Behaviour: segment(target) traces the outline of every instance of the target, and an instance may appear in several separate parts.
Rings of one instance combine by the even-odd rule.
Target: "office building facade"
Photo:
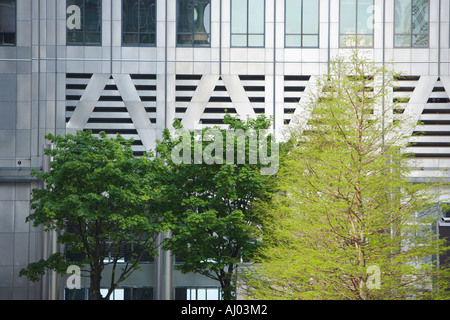
[[[441,174],[443,169],[450,167],[450,0],[54,0],[0,0],[0,299],[56,299],[88,297],[88,290],[77,292],[76,296],[68,296],[63,280],[49,274],[39,283],[32,283],[18,276],[19,270],[28,264],[45,257],[55,249],[54,238],[24,221],[28,215],[31,189],[43,186],[30,175],[31,169],[46,170],[48,162],[43,153],[46,133],[59,135],[89,129],[95,132],[119,133],[136,141],[133,147],[136,157],[153,147],[163,131],[177,118],[189,129],[221,124],[225,112],[253,117],[261,113],[274,117],[274,131],[280,132],[301,111],[302,97],[308,93],[315,78],[325,73],[332,58],[355,47],[364,51],[378,63],[392,63],[404,76],[393,91],[393,98],[402,102],[406,114],[415,117],[423,123],[418,129],[426,134],[410,139],[416,144],[409,150],[416,154],[414,179],[418,181]],[[148,262],[119,288],[114,297],[118,299],[219,299],[218,283],[198,275],[183,275],[173,269],[174,258],[162,252],[160,257]]]

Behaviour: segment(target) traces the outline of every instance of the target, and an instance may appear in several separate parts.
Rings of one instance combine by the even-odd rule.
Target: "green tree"
[[[164,139],[158,143],[157,151],[168,166],[170,173],[166,182],[169,186],[166,191],[167,202],[169,206],[166,210],[171,211],[172,217],[171,236],[165,244],[165,248],[172,251],[178,259],[184,260],[175,267],[185,273],[194,272],[218,281],[222,289],[224,300],[231,300],[236,298],[236,269],[243,260],[251,259],[259,243],[261,218],[256,212],[255,207],[269,197],[271,176],[262,173],[267,163],[259,157],[254,161],[249,160],[258,150],[251,148],[251,140],[261,142],[259,130],[269,129],[271,121],[263,115],[254,120],[243,121],[227,115],[224,122],[229,126],[229,130],[206,128],[199,132],[184,130],[179,122],[175,122],[174,126],[181,135],[171,134],[167,129],[164,133]],[[237,136],[229,139],[228,144],[224,141],[227,135],[237,132],[247,134],[245,149],[238,149],[243,146]],[[268,143],[269,156],[273,161],[277,161],[276,155],[271,153],[272,143]],[[225,158],[227,152],[234,157],[234,162],[227,162]],[[245,163],[238,164],[239,155],[246,158]],[[185,161],[176,161],[178,153]],[[211,139],[206,139],[212,135]]]
[[[266,208],[271,219],[266,222],[265,246],[260,250],[258,263],[244,273],[249,297],[276,299],[382,299],[439,298],[449,288],[442,274],[447,271],[442,267],[437,267],[433,258],[445,248],[431,229],[438,216],[430,213],[435,201],[439,201],[439,182],[414,184],[409,181],[408,160],[404,134],[413,124],[410,119],[393,116],[398,108],[389,97],[395,75],[390,69],[365,59],[360,53],[356,52],[348,57],[338,57],[330,65],[330,73],[319,79],[308,105],[289,131],[289,138],[277,182],[277,192]]]
[[[92,300],[108,299],[120,283],[139,267],[139,263],[144,255],[156,255],[155,237],[166,228],[157,209],[158,198],[162,188],[157,179],[164,169],[162,161],[158,159],[152,160],[147,157],[135,158],[131,148],[132,141],[123,139],[120,135],[111,139],[103,132],[97,138],[90,132],[79,131],[76,135],[56,136],[49,134],[46,138],[56,147],[45,150],[45,154],[52,159],[49,172],[33,172],[38,179],[46,183],[44,189],[33,189],[31,204],[33,212],[27,217],[27,221],[32,221],[35,226],[43,226],[45,231],[57,233],[60,246],[63,250],[29,266],[21,271],[21,275],[37,282],[48,269],[64,274],[69,265],[79,265],[90,279],[90,294]],[[102,274],[105,268],[110,268],[111,278],[102,283]],[[100,285],[108,286],[108,292],[104,298],[100,292]]]

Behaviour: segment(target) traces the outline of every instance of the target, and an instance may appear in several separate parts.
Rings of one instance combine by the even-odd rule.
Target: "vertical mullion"
[[[140,39],[140,30],[141,20],[140,22],[141,14],[140,16],[141,8],[141,2],[142,1],[138,0],[137,15],[137,44],[139,45],[141,44]]]
[[[82,33],[83,45],[86,45],[86,30],[85,25],[86,25],[85,21],[86,11],[86,0],[83,0],[83,5],[82,20],[85,23],[82,23]]]
[[[304,30],[303,25],[304,27],[304,2],[305,1],[301,0],[301,17],[300,15],[301,21],[301,26],[300,33],[301,31],[300,38],[300,47],[303,48],[303,44]]]
[[[358,29],[359,15],[358,4],[358,0],[356,0],[356,4],[355,8],[356,12],[356,17],[355,34],[355,47],[358,47]]]
[[[410,47],[412,47],[414,46],[413,41],[413,34],[414,36],[413,25],[414,25],[413,22],[414,15],[413,11],[414,7],[414,0],[411,0],[411,15],[410,36]]]
[[[195,33],[194,22],[195,0],[192,1],[193,5],[191,9],[193,11],[189,12],[189,15],[191,15],[192,20],[192,23],[190,23],[190,29],[192,34],[191,43],[192,47],[196,46],[195,45]]]
[[[246,1],[247,9],[247,19],[246,38],[246,47],[249,47],[249,34],[250,12],[250,3],[249,5],[250,0],[244,0]]]

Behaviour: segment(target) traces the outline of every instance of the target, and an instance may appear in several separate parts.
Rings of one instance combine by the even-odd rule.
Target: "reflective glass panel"
[[[413,34],[428,34],[428,25],[429,11],[428,0],[413,0],[412,11],[413,12],[412,19],[412,24],[411,28]]]
[[[122,41],[124,45],[156,45],[156,0],[123,0],[122,5]]]
[[[260,47],[264,46],[265,16],[265,0],[231,0],[231,45],[235,47],[247,46],[248,47]]]
[[[101,8],[101,0],[67,0],[67,44],[90,45],[101,45],[101,25],[102,21]]]
[[[231,11],[232,16],[232,20],[231,27],[232,33],[247,33],[247,18],[248,14],[247,9],[247,1],[245,0],[232,0],[231,6],[232,12]]]
[[[249,2],[248,6],[249,14],[248,18],[249,20],[248,29],[248,33],[264,33],[265,15],[265,9],[264,4],[265,0],[248,0]]]
[[[318,36],[319,30],[319,0],[303,0],[303,28],[302,32],[305,34],[317,34]]]
[[[285,15],[285,22],[286,24],[285,29],[287,34],[301,34],[302,30],[302,0],[286,0]]]
[[[373,32],[373,12],[374,8],[373,4],[373,0],[359,0],[358,3],[358,23],[357,30],[358,34],[372,34]]]
[[[395,34],[411,34],[411,19],[412,15],[411,6],[412,5],[411,0],[395,0]]]
[[[319,20],[319,0],[286,0],[285,5],[285,47],[318,47]]]
[[[357,20],[356,9],[356,0],[341,0],[340,13],[340,33],[343,34],[355,34],[356,32],[356,24]]]
[[[242,47],[246,47],[247,45],[247,35],[235,35],[237,34],[233,35],[232,34],[231,41],[233,45],[233,46]]]
[[[178,0],[177,5],[178,10],[177,23],[177,41],[178,45],[199,46],[210,46],[210,39],[211,9],[210,0]]]
[[[395,0],[395,47],[429,47],[429,0]]]
[[[428,47],[429,45],[429,39],[428,35],[417,35],[413,34],[411,38],[412,46],[415,47]]]
[[[264,35],[256,35],[250,34],[248,37],[248,46],[251,47],[259,47],[264,46]]]
[[[318,42],[318,35],[304,35],[303,38],[303,44],[302,42],[303,47],[318,47],[319,43]]]
[[[373,47],[373,42],[374,4],[374,0],[341,0],[340,5],[340,46],[345,47]]]
[[[398,47],[410,46],[411,42],[411,35],[396,35],[395,38],[395,46]]]
[[[302,43],[302,39],[301,35],[286,35],[286,46],[289,47],[301,47]]]

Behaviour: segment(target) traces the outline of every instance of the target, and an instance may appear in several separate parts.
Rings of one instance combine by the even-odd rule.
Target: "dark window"
[[[156,45],[156,0],[123,0],[122,5],[122,41],[123,45],[140,46],[152,46]]]
[[[153,300],[153,288],[151,287],[125,287],[124,290],[124,300],[138,300],[136,301],[145,300]]]
[[[16,45],[16,0],[0,0],[0,45]]]
[[[72,45],[101,45],[101,27],[102,23],[101,4],[101,0],[67,0],[67,44]]]
[[[177,44],[181,46],[210,46],[211,11],[211,7],[210,0],[177,0]]]
[[[88,300],[89,298],[90,293],[88,288],[76,289],[70,290],[72,289],[65,288],[64,291],[64,300],[74,300],[72,301],[78,300],[82,301],[83,300]]]

